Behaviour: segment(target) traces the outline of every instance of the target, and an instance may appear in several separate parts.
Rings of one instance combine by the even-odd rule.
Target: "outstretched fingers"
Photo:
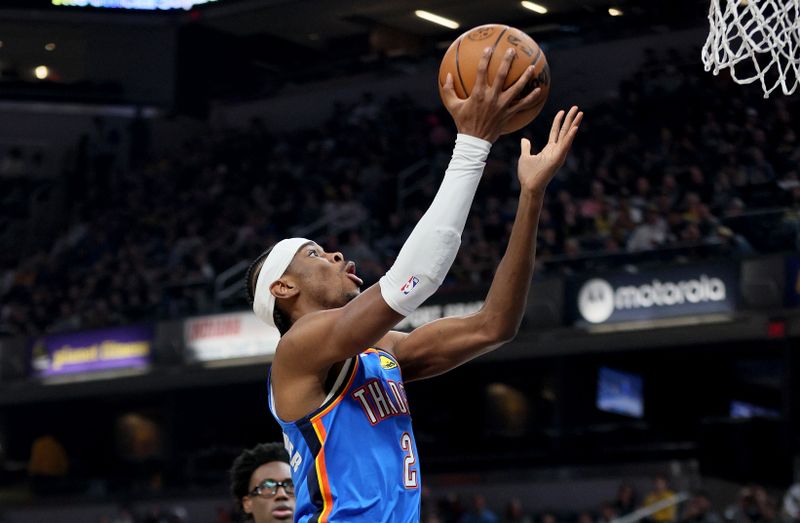
[[[549,137],[549,143],[557,143],[559,134],[561,127],[562,122],[566,113],[561,109],[557,114],[553,121],[550,132]]]
[[[579,126],[582,121],[584,114],[582,111],[578,111],[575,117],[571,123],[571,129],[575,129]]]
[[[571,121],[563,140],[563,146],[565,150],[569,150],[575,137],[576,136],[581,122],[584,114],[581,110],[574,117]]]
[[[556,145],[557,155],[561,164],[565,161],[567,155],[576,136],[583,117],[583,112],[579,112],[575,106],[570,110],[570,115],[568,115],[568,122],[561,128],[559,137]],[[576,109],[573,113],[572,109]]]
[[[498,97],[503,90],[504,85],[512,63],[516,54],[515,48],[511,47],[506,50],[506,51],[502,61],[493,81],[492,90],[494,96]]]
[[[494,49],[492,47],[485,48],[482,56],[478,64],[475,81],[473,87],[472,94],[477,94],[482,97],[485,89],[486,90],[488,65]]]
[[[521,100],[515,104],[510,107],[511,111],[515,113],[528,110],[536,105],[540,102],[539,98],[541,97],[542,89],[537,87],[537,88],[527,95]]]
[[[505,96],[512,101],[516,101],[530,81],[534,71],[534,67],[529,65],[520,77],[505,91]],[[525,99],[516,102],[517,106],[522,105],[525,101]]]
[[[445,105],[449,108],[456,104],[461,100],[455,91],[453,77],[451,73],[447,73],[444,85],[442,87],[442,91]]]
[[[560,130],[559,135],[559,140],[563,139],[563,138],[572,127],[575,119],[578,113],[578,106],[572,106],[566,116],[566,118]]]

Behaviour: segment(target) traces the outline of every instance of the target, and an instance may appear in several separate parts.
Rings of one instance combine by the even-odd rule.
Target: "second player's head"
[[[231,483],[231,490],[240,509],[247,519],[259,523],[271,523],[293,521],[295,506],[295,498],[288,453],[280,443],[265,443],[244,451],[235,460],[230,471]]]
[[[246,276],[246,286],[256,315],[267,323],[276,326],[282,335],[290,328],[292,323],[304,314],[318,310],[340,307],[359,295],[362,282],[355,274],[355,263],[345,260],[340,252],[327,253],[313,241],[303,238],[290,238],[279,242],[263,253],[251,264]]]

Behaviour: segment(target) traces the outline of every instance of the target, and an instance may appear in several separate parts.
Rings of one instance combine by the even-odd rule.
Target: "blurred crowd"
[[[420,523],[607,523],[631,515],[638,521],[649,523],[795,523],[800,521],[800,483],[790,487],[782,498],[767,491],[764,487],[754,484],[743,486],[734,499],[718,500],[706,491],[697,490],[682,498],[675,498],[678,494],[670,488],[668,480],[663,476],[656,476],[651,490],[641,498],[631,483],[625,482],[621,484],[615,497],[594,510],[567,512],[547,510],[533,511],[526,509],[524,500],[514,497],[503,501],[495,499],[487,500],[483,494],[476,494],[466,499],[462,496],[452,495],[437,498],[426,488],[423,497],[423,516]],[[100,523],[183,523],[189,521],[186,510],[181,505],[162,507],[156,505],[140,511],[128,506],[119,507],[114,513],[100,520]],[[218,507],[215,515],[202,520],[210,523],[229,523],[243,521],[236,510]],[[654,511],[654,504],[660,502],[667,507]],[[496,511],[488,507],[502,505],[504,509]]]
[[[358,273],[369,284],[378,280],[431,200],[452,148],[454,129],[444,110],[425,110],[407,96],[379,101],[367,93],[357,104],[336,104],[325,126],[298,132],[274,134],[257,118],[247,128],[209,132],[168,153],[148,157],[143,126],[125,131],[138,134],[130,158],[123,159],[121,132],[97,121],[92,132],[82,137],[63,174],[67,218],[52,242],[22,259],[14,252],[0,255],[0,335],[24,335],[188,315],[218,309],[213,293],[215,277],[238,262],[252,259],[279,238],[300,233],[316,239],[327,251],[339,250],[358,263]],[[617,98],[588,109],[572,155],[550,187],[539,227],[538,274],[592,270],[655,258],[684,260],[794,249],[798,246],[800,144],[796,132],[800,100],[780,97],[764,100],[759,89],[748,89],[703,71],[696,58],[648,53],[640,70],[621,85]],[[516,207],[518,139],[504,138],[495,145],[463,237],[463,245],[444,290],[487,285],[503,252]],[[535,145],[542,142],[550,114],[543,114],[532,136]]]
[[[487,478],[484,491],[458,479],[451,485],[434,480],[431,486],[425,485],[421,494],[421,523],[608,523],[623,518],[627,522],[664,523],[800,523],[800,481],[784,491],[751,483],[737,488],[735,483],[705,480],[698,477],[670,476],[658,473],[649,480],[642,478],[622,480],[614,493],[612,481],[605,481],[606,488],[593,481],[576,485],[558,495],[557,510],[547,508],[546,501],[551,495],[536,492],[529,498],[524,497],[522,486],[509,483],[503,489]],[[201,490],[192,489],[193,480],[181,481],[181,487],[191,487],[181,495],[189,504],[165,501],[181,490],[165,490],[161,473],[152,474],[130,462],[124,474],[131,482],[126,490],[115,491],[114,497],[128,500],[99,521],[106,523],[198,523],[196,511],[214,508],[217,517],[209,515],[203,521],[222,523],[239,522],[241,505],[231,498],[230,503],[218,503],[226,490],[238,492],[227,483],[236,481],[233,469],[211,471]],[[74,499],[79,490],[75,476],[68,475],[70,461],[62,444],[53,435],[45,435],[34,440],[27,468],[28,481],[35,500]],[[246,490],[253,480],[251,475],[262,465],[290,458],[264,452],[250,457],[238,470],[243,470]],[[230,458],[240,453],[239,447],[231,447],[216,460],[223,465],[242,463],[240,459]],[[594,507],[587,506],[586,495],[597,500],[604,492],[608,499]],[[91,490],[94,497],[101,492],[112,494],[96,484]],[[282,443],[270,443],[273,447],[283,451]],[[0,510],[0,522],[5,520]],[[280,493],[288,500],[286,491]],[[204,504],[193,503],[202,499]]]
[[[433,502],[422,502],[427,513],[421,523],[607,523],[621,518],[648,523],[794,523],[800,520],[800,484],[792,486],[786,493],[782,503],[761,486],[753,484],[742,487],[735,500],[714,500],[708,492],[699,489],[683,497],[671,489],[667,478],[661,474],[654,478],[652,489],[641,499],[632,484],[625,482],[620,485],[616,497],[593,510],[586,510],[567,513],[547,510],[534,513],[525,509],[523,500],[512,498],[506,502],[503,510],[498,513],[488,508],[486,498],[480,494],[473,495],[466,505],[458,496],[445,497]]]

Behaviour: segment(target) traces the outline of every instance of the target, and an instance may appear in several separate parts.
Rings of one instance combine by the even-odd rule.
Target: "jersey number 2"
[[[404,484],[405,488],[410,489],[417,488],[418,486],[417,471],[412,469],[412,467],[416,462],[411,438],[409,433],[403,433],[401,440],[401,446],[404,451],[406,451],[406,455],[404,458]]]

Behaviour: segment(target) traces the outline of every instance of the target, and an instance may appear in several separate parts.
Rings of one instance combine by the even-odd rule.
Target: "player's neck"
[[[294,324],[305,315],[328,309],[328,308],[317,302],[305,299],[301,296],[296,299],[296,300],[291,309],[290,316],[292,324]]]

